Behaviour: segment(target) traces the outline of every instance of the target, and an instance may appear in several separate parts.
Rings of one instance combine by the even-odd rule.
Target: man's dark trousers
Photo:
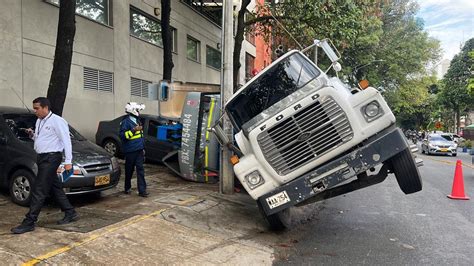
[[[125,188],[124,186],[125,191],[129,191],[131,188],[131,179],[136,166],[137,176],[137,180],[138,192],[141,194],[146,192],[146,183],[144,175],[144,169],[143,165],[144,161],[144,157],[143,150],[136,151],[130,152],[125,153]]]
[[[70,203],[65,194],[62,188],[62,184],[57,175],[57,170],[62,160],[62,153],[60,152],[39,154],[37,158],[38,174],[33,184],[30,206],[30,210],[26,215],[25,221],[33,223],[37,221],[41,209],[47,196],[51,193],[60,207],[62,211],[68,214],[74,211],[74,207]]]

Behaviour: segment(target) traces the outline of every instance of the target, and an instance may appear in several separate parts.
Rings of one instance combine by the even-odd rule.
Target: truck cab
[[[344,83],[336,76],[332,77],[322,70],[301,51],[293,50],[282,56],[261,72],[235,93],[225,106],[225,111],[234,126],[234,139],[241,152],[239,160],[234,166],[234,173],[252,198],[256,200],[262,212],[274,229],[280,229],[285,227],[283,216],[287,212],[289,207],[298,206],[339,195],[384,181],[390,171],[394,173],[402,191],[407,194],[419,191],[422,187],[422,181],[409,145],[401,130],[395,126],[395,118],[380,92],[374,88],[355,89]],[[331,60],[336,71],[340,69],[337,53],[330,46],[327,40],[315,41],[314,46],[322,48]]]

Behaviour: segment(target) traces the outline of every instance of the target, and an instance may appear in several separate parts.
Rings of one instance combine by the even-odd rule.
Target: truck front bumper
[[[266,215],[270,215],[281,211],[295,205],[302,205],[332,197],[375,184],[383,181],[388,174],[388,163],[384,165],[377,174],[367,176],[364,173],[401,152],[411,147],[400,129],[392,126],[363,142],[360,147],[319,167],[288,183],[283,185],[272,191],[262,196],[258,199]],[[361,174],[355,181],[348,182],[359,174]]]

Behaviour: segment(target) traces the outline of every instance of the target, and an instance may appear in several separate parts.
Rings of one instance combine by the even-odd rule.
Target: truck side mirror
[[[220,145],[225,146],[230,142],[228,138],[225,134],[223,129],[222,128],[219,124],[215,124],[213,127],[209,128],[208,127],[208,131],[212,132],[216,137]]]
[[[340,58],[341,57],[339,53],[332,43],[329,39],[325,39],[320,41],[319,46],[320,46],[331,61],[332,63],[337,62]]]

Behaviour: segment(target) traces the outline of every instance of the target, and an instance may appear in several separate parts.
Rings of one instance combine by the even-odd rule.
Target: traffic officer
[[[147,185],[145,180],[143,162],[144,164],[144,141],[143,128],[139,118],[140,111],[145,110],[145,105],[134,102],[126,103],[125,110],[128,115],[121,121],[120,128],[120,135],[123,145],[123,150],[125,157],[125,179],[124,194],[131,194],[131,178],[136,167],[138,195],[142,197],[147,197],[149,194],[146,189]]]
[[[70,203],[65,194],[62,188],[62,184],[58,177],[57,172],[63,158],[63,150],[65,157],[64,166],[65,170],[72,171],[72,148],[68,124],[63,118],[55,114],[50,111],[50,101],[44,97],[37,97],[33,102],[33,108],[37,119],[35,127],[36,130],[30,129],[25,130],[34,141],[34,148],[37,154],[37,162],[38,172],[32,187],[31,201],[29,211],[20,225],[11,229],[12,233],[20,234],[34,230],[40,212],[46,197],[51,193],[65,214],[64,218],[56,223],[60,224],[66,224],[75,221],[79,218],[74,208]]]

